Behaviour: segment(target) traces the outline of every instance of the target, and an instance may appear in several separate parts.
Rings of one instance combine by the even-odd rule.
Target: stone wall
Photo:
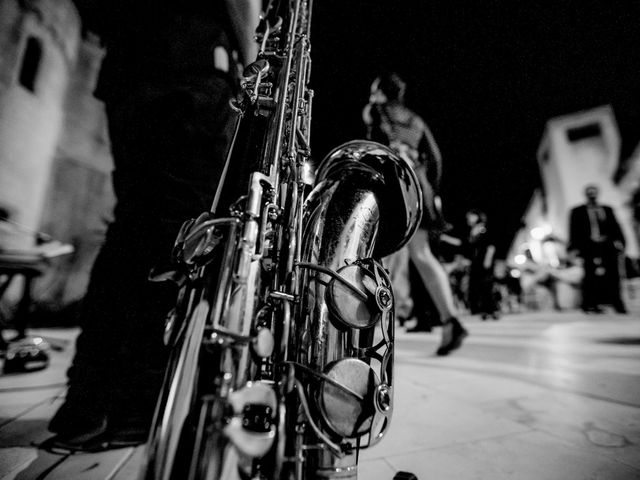
[[[0,170],[0,207],[8,213],[11,219],[29,229],[37,229],[40,225],[54,156],[63,125],[65,95],[70,77],[75,65],[80,27],[78,16],[70,2],[55,2],[66,14],[55,13],[50,7],[40,8],[44,2],[19,2],[12,0],[0,1],[0,58]],[[21,245],[11,245],[28,247],[32,237],[24,237]]]
[[[111,163],[104,106],[92,96],[104,52],[95,40],[80,38],[80,20],[71,0],[0,0],[0,208],[9,214],[10,220],[18,223],[26,230],[41,231],[60,241],[73,244],[76,252],[54,262],[49,270],[34,286],[35,303],[46,310],[58,310],[81,299],[85,292],[91,266],[102,242],[115,200],[110,185]],[[24,233],[9,239],[0,237],[0,248],[28,248],[33,245],[34,236]]]
[[[92,96],[103,52],[96,43],[86,39],[80,46],[77,66],[68,90],[65,108],[66,115],[64,125],[54,160],[54,165],[47,196],[48,200],[42,219],[41,229],[61,241],[72,244],[75,250],[73,255],[62,258],[55,262],[52,269],[35,285],[35,297],[41,309],[55,310],[76,302],[84,296],[92,265],[103,241],[115,201],[111,186],[112,162],[109,149],[106,119],[103,104]]]

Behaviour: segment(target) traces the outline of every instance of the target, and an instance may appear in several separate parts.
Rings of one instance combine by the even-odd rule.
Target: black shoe
[[[612,305],[617,314],[624,314],[628,313],[628,312],[624,304],[620,302],[617,302]]]
[[[109,449],[109,443],[106,439],[104,432],[93,437],[81,436],[83,437],[73,437],[61,434],[57,434],[41,443],[38,448],[52,453],[59,454],[88,453],[94,453],[104,451]]]
[[[149,435],[149,429],[130,429],[132,430],[113,432],[108,437],[109,448],[112,449],[129,447],[141,445],[147,442]]]
[[[413,473],[401,471],[398,471],[393,478],[393,480],[418,480],[418,479]]]
[[[89,431],[72,433],[68,432],[58,434],[48,439],[38,447],[42,449],[54,453],[61,453],[65,454],[78,452],[89,453],[93,453],[122,448],[137,446],[146,443],[149,433],[149,427],[147,424],[129,423],[120,423],[113,426],[107,426],[106,418],[103,425],[99,428]]]
[[[468,336],[468,332],[454,316],[444,323],[443,328],[443,337],[442,342],[436,352],[437,356],[446,356],[452,351],[458,349],[461,345],[463,340]],[[451,332],[446,332],[448,328]]]
[[[584,313],[589,314],[601,314],[604,312],[602,308],[595,306],[597,307],[583,307],[582,310]]]
[[[58,410],[50,422],[48,427],[49,431],[70,439],[74,438],[83,441],[95,437],[104,433],[107,429],[107,417],[102,409],[95,407],[95,403],[89,401],[89,395],[79,404],[80,400],[74,401],[69,400],[69,395],[67,399]]]
[[[431,326],[418,324],[413,327],[405,330],[408,333],[429,332],[433,331],[432,330]]]
[[[109,427],[107,433],[109,436],[109,440],[112,445],[127,446],[138,445],[146,442],[150,431],[152,419],[150,415],[146,414],[136,414],[128,411],[127,417],[120,419],[116,418],[112,420],[110,418]],[[151,413],[153,410],[149,410]]]
[[[42,443],[38,448],[55,453],[93,452],[102,450],[104,442],[103,438],[107,430],[107,416],[101,412],[91,412],[84,408],[74,408],[71,402],[67,401],[58,410],[49,424],[49,430],[57,434]]]

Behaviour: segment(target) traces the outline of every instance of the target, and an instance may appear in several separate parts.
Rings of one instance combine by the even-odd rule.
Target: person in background
[[[106,241],[94,265],[81,316],[82,332],[77,341],[75,357],[68,373],[69,385],[66,399],[48,426],[56,435],[46,445],[58,449],[96,451],[146,442],[168,355],[162,341],[165,317],[175,303],[177,289],[173,284],[147,281],[152,268],[170,265],[173,244],[182,222],[210,209],[232,134],[233,112],[228,103],[235,93],[238,69],[235,58],[246,65],[256,59],[257,47],[252,37],[259,20],[259,0],[225,0],[168,2],[111,0],[75,0],[83,21],[84,29],[100,36],[107,50],[95,96],[105,101],[114,164],[113,181],[117,202],[114,221],[108,231]]]
[[[460,253],[456,253],[453,261],[445,267],[448,271],[451,285],[457,310],[466,312],[469,310],[467,301],[468,283],[468,272],[470,264],[469,260]]]
[[[444,228],[445,223],[440,213],[440,199],[438,195],[442,169],[441,155],[431,132],[424,121],[419,116],[404,105],[405,83],[397,74],[391,73],[377,78],[371,85],[369,104],[363,110],[363,119],[367,128],[367,138],[389,146],[413,166],[423,191],[425,213],[419,228],[407,247],[411,261],[415,264],[420,276],[438,311],[442,325],[442,333],[441,342],[436,352],[439,355],[446,355],[461,346],[463,340],[468,334],[456,316],[453,297],[447,274],[430,248],[430,238],[438,238]]]
[[[490,318],[499,319],[499,307],[496,299],[494,270],[495,260],[495,247],[490,241],[486,225],[487,218],[485,213],[477,209],[470,209],[465,216],[469,230],[467,240],[468,258],[470,259],[468,293],[468,301],[471,314],[479,314],[483,320]]]
[[[620,286],[619,260],[625,246],[624,236],[612,208],[598,203],[599,189],[596,185],[587,185],[584,191],[586,203],[570,210],[569,227],[569,239],[567,250],[571,256],[582,259],[584,272],[581,286],[582,296],[582,310],[588,313],[602,313],[601,305],[611,304],[618,313],[626,313],[626,308],[621,297]]]
[[[495,280],[496,286],[499,292],[498,298],[500,306],[502,312],[509,313],[517,313],[521,311],[522,307],[522,288],[520,282],[521,273],[518,269],[510,267],[505,260],[497,260],[494,271],[495,275]]]

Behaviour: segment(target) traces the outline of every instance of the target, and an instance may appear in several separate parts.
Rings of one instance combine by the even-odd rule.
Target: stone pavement
[[[471,333],[462,349],[446,358],[433,357],[439,336],[434,334],[398,333],[396,400],[391,432],[385,440],[363,455],[360,478],[375,480],[390,479],[397,470],[411,471],[421,480],[451,479],[462,480],[490,480],[640,479],[640,318],[614,315],[589,316],[578,313],[531,313],[509,316],[497,322],[467,321]]]
[[[390,480],[398,470],[414,472],[420,480],[489,480],[640,479],[640,318],[630,315],[587,316],[576,312],[558,314],[545,312],[510,315],[498,321],[465,320],[471,334],[461,349],[445,359],[433,356],[439,333],[397,333],[395,404],[392,425],[387,438],[361,456],[360,480]],[[72,354],[73,331],[41,331],[61,349],[54,352],[52,365],[45,371],[30,374],[0,376],[0,479],[42,479],[135,480],[142,449],[123,449],[101,454],[61,456],[39,451],[32,445],[48,437],[46,422],[64,396],[64,370]]]

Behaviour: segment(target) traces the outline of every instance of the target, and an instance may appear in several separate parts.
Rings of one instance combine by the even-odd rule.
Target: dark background
[[[406,103],[428,122],[442,151],[444,162],[443,197],[446,217],[462,234],[465,210],[476,206],[486,211],[501,254],[505,254],[533,192],[540,182],[535,154],[548,118],[611,103],[623,138],[621,159],[627,159],[640,139],[640,1],[566,1],[546,2],[503,0],[435,1],[315,0],[314,7],[312,46],[314,99],[312,141],[316,160],[344,141],[365,135],[360,113],[367,101],[370,83],[381,71],[397,71],[408,83]]]

